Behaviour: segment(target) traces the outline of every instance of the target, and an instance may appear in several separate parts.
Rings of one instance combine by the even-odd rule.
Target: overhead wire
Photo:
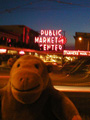
[[[69,5],[74,6],[87,7],[89,7],[90,9],[90,5],[81,4],[70,2],[66,2],[59,0],[47,0],[49,1],[56,2],[57,3]]]
[[[11,8],[3,10],[4,11],[0,11],[0,13],[6,13],[6,12],[10,13],[14,10],[19,9],[28,5],[33,5],[31,4],[37,3],[42,1],[44,0],[40,0],[36,1],[30,2],[29,3],[22,5]]]

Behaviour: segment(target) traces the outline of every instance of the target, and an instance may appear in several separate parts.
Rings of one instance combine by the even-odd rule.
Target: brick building
[[[83,50],[90,51],[90,33],[76,32],[74,37],[75,39],[75,50]]]

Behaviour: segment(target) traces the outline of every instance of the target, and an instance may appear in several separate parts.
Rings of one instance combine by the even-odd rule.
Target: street
[[[55,73],[50,73],[50,77],[51,79],[53,84],[56,85],[67,85],[71,86],[69,85],[76,86],[88,86],[89,88],[90,84],[90,75],[88,74],[82,74],[72,75],[68,75],[60,73],[59,74]]]

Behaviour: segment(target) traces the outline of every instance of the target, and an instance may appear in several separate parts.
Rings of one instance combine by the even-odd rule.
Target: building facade
[[[0,45],[3,45],[11,47],[15,47],[26,48],[39,50],[39,48],[38,44],[35,44],[34,42],[34,38],[35,36],[39,36],[39,33],[33,30],[26,26],[22,25],[3,25],[1,26],[0,27]]]
[[[81,50],[90,51],[90,33],[88,33],[76,32],[74,37],[75,39],[75,50]]]

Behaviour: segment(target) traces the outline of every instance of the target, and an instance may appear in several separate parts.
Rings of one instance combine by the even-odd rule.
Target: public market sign
[[[42,47],[44,51],[50,51],[48,50],[53,51],[62,51],[63,47],[63,46],[66,42],[66,37],[61,34],[62,32],[62,30],[41,30],[40,32],[40,36],[36,37],[35,38],[35,43],[38,43],[41,50]]]

